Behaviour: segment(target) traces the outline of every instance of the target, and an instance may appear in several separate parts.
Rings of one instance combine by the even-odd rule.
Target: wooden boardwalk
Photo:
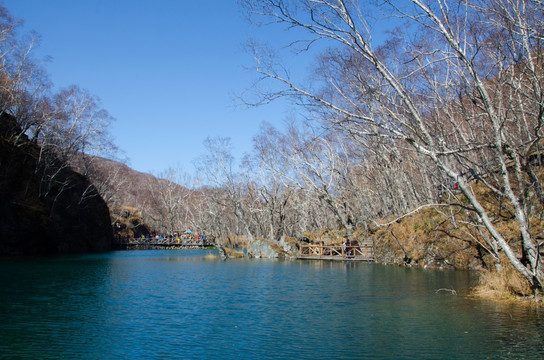
[[[132,239],[128,239],[114,242],[114,247],[118,249],[136,250],[153,249],[197,249],[215,246],[214,241],[204,240],[196,240],[180,239],[180,242],[175,239],[153,239],[155,238],[147,239],[136,238]]]
[[[311,260],[359,261],[366,261],[370,262],[374,261],[374,249],[372,244],[365,244],[348,247],[349,251],[342,245],[305,244],[301,244],[299,252],[298,259]]]

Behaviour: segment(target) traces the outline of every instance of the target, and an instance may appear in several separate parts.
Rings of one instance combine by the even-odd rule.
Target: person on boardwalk
[[[344,248],[344,252],[347,257],[350,257],[351,255],[351,243],[349,237],[346,235],[344,238],[344,244],[343,242]]]

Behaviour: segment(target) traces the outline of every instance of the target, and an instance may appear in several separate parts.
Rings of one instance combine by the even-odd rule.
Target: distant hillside
[[[108,159],[95,157],[90,165],[88,161],[85,166],[77,166],[76,169],[83,174],[89,175],[101,192],[109,205],[114,205],[120,203],[129,206],[138,207],[150,200],[150,192],[149,188],[157,179],[153,175],[137,171],[120,162]]]
[[[172,216],[172,202],[177,202],[179,207],[181,201],[187,200],[192,192],[186,188],[167,180],[158,178],[150,174],[137,171],[118,161],[97,157],[82,157],[73,166],[79,172],[89,177],[107,203],[110,210],[113,228],[123,237],[128,236],[139,236],[154,233],[165,233],[172,230],[168,223],[167,218]]]

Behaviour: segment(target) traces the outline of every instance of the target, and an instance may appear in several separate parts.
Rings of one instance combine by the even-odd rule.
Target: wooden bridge
[[[132,238],[128,239],[116,240],[114,243],[114,247],[118,249],[136,250],[153,249],[196,249],[215,246],[213,239],[173,239],[165,238],[161,239],[149,238]]]
[[[372,244],[361,244],[353,246],[347,248],[343,245],[306,244],[301,244],[299,252],[298,259],[317,260],[324,260],[369,261],[374,261],[374,249]]]

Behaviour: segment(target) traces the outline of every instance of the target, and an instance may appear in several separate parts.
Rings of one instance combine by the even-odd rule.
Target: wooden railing
[[[374,261],[374,249],[372,244],[362,244],[346,247],[342,245],[306,244],[301,244],[299,251],[299,258],[304,259],[323,259],[338,260],[347,259],[367,261]]]

